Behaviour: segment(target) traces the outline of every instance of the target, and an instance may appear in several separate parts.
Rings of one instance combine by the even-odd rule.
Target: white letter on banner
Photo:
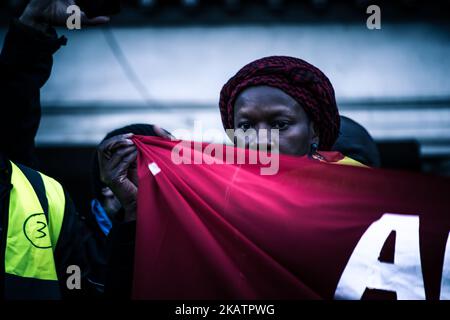
[[[361,299],[366,288],[392,291],[396,292],[398,300],[413,300],[425,299],[425,295],[421,264],[419,242],[419,216],[385,213],[381,218],[370,225],[357,244],[341,277],[335,293],[335,299]],[[396,232],[394,263],[381,262],[378,258],[385,242],[393,230]]]

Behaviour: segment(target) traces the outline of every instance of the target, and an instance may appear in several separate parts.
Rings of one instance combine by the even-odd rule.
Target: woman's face
[[[234,117],[235,129],[241,129],[245,131],[249,129],[254,129],[257,133],[261,129],[265,129],[269,131],[272,129],[279,129],[279,135],[278,141],[274,141],[269,134],[267,141],[263,135],[254,138],[246,139],[245,144],[247,148],[254,148],[263,144],[267,144],[272,147],[278,144],[280,153],[302,156],[309,153],[312,143],[319,143],[319,139],[314,129],[314,124],[309,119],[305,111],[292,97],[281,90],[273,87],[265,86],[254,86],[246,89],[239,94],[234,105]]]

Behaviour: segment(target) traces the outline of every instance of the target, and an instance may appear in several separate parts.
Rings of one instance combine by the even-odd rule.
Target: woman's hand
[[[50,26],[65,26],[67,20],[70,15],[66,12],[68,7],[75,4],[75,0],[31,0],[29,4],[28,4],[19,20],[23,23],[45,33]],[[81,23],[84,25],[94,25],[103,24],[109,22],[109,17],[102,16],[89,19],[82,11],[81,13]]]

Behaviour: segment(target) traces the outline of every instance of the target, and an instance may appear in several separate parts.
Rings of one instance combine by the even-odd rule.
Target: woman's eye
[[[242,131],[246,131],[251,128],[251,127],[250,123],[246,122],[242,122],[244,123],[240,123],[238,127],[238,128],[244,130]]]
[[[275,129],[282,130],[287,129],[287,128],[289,124],[288,122],[284,121],[276,121],[272,124],[272,128]]]

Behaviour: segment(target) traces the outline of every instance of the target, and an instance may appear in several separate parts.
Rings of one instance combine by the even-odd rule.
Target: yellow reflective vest
[[[65,208],[65,195],[62,187],[57,181],[43,174],[23,166],[16,165],[11,161],[11,182],[12,188],[10,192],[6,234],[5,253],[5,297],[13,299],[59,299],[60,295],[57,272],[55,264],[54,253],[57,244],[63,221]]]

